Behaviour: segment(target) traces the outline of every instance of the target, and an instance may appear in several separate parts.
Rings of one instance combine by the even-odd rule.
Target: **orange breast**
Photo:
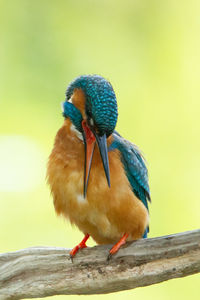
[[[86,198],[84,200],[83,193],[84,161],[84,144],[76,135],[69,120],[65,120],[64,126],[58,132],[55,141],[54,147],[49,158],[47,173],[48,183],[50,184],[51,190],[53,196],[55,209],[57,213],[62,215],[69,219],[71,223],[76,224],[84,234],[89,233],[97,243],[115,243],[125,232],[129,234],[131,239],[136,239],[141,238],[148,223],[148,213],[145,207],[139,199],[134,195],[132,191],[120,160],[120,155],[118,151],[113,151],[108,153],[110,170],[111,188],[108,187],[99,152],[97,145],[95,148],[92,163]],[[110,137],[108,143],[110,143]]]

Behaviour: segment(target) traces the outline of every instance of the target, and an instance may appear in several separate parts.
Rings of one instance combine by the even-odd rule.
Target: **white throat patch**
[[[70,128],[73,133],[75,133],[79,140],[80,139],[82,142],[83,140],[83,136],[82,135],[76,128],[72,123]]]

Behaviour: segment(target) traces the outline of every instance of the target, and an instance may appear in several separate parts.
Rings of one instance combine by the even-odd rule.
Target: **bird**
[[[148,204],[151,200],[148,179],[148,172],[145,159],[138,147],[121,136],[115,129],[118,117],[118,107],[115,93],[110,82],[100,75],[81,75],[74,79],[67,87],[65,100],[62,104],[63,124],[56,134],[54,145],[47,164],[47,181],[50,187],[56,213],[70,221],[72,225],[76,225],[84,235],[83,240],[70,251],[70,256],[72,260],[79,250],[85,248],[88,238],[92,237],[97,244],[113,244],[108,254],[108,260],[127,242],[147,237],[149,230],[149,211]]]

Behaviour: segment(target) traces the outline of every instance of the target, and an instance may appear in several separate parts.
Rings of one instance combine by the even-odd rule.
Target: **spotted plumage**
[[[111,84],[101,76],[95,75],[85,75],[77,78],[67,87],[66,100],[63,104],[63,115],[65,119],[63,126],[57,133],[53,150],[49,158],[47,176],[53,197],[56,212],[70,220],[74,224],[85,234],[85,239],[70,252],[72,257],[81,248],[86,247],[86,241],[91,235],[98,244],[117,243],[110,251],[110,255],[114,254],[125,241],[136,239],[147,236],[149,223],[148,202],[150,198],[147,169],[143,158],[138,148],[123,138],[114,130],[116,125],[118,115],[116,97]]]

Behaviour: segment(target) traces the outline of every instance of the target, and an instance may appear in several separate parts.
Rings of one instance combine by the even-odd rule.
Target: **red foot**
[[[118,253],[118,251],[122,245],[126,243],[126,239],[127,239],[129,235],[126,233],[125,233],[119,241],[113,246],[109,252],[110,252],[108,256],[108,261],[112,256],[112,255],[116,253],[117,251]]]
[[[82,241],[70,251],[70,255],[71,259],[73,258],[78,251],[80,249],[88,247],[86,245],[86,241],[88,240],[89,236],[89,234],[86,234]]]

